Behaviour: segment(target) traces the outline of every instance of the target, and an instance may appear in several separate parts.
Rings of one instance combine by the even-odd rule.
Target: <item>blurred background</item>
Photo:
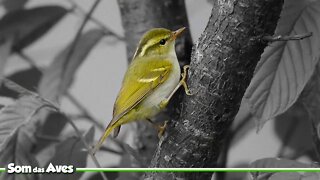
[[[74,80],[69,91],[77,100],[93,117],[106,126],[112,117],[113,104],[120,88],[122,79],[127,67],[127,62],[125,42],[118,39],[112,36],[105,36],[99,41],[88,55],[85,60],[76,72]],[[275,121],[268,121],[262,129],[257,134],[253,117],[248,118],[248,107],[244,101],[239,113],[235,121],[234,126],[238,125],[240,121],[247,118],[251,120],[245,126],[235,139],[228,152],[228,156],[227,167],[247,167],[248,163],[260,158],[269,157],[274,157],[284,152],[289,153],[306,137],[290,135],[285,132],[290,130],[285,123],[278,121],[276,126]],[[73,40],[82,22],[86,12],[88,12],[93,2],[86,0],[78,0],[73,2],[77,4],[78,11],[66,15],[43,36],[23,50],[23,53],[32,58],[37,66],[43,68],[48,67],[59,53]],[[205,27],[211,12],[212,4],[206,0],[185,0],[190,26],[188,29],[191,33],[194,43],[198,38]],[[94,12],[92,16],[115,33],[122,37],[124,36],[118,4],[116,0],[104,0]],[[30,64],[17,55],[14,54],[9,57],[4,70],[4,75],[9,76],[16,72],[30,68]],[[73,7],[71,1],[61,0],[29,0],[26,5],[26,9],[30,8],[48,5],[58,5],[69,9]],[[105,152],[96,154],[103,167],[115,166],[120,162],[120,157],[111,153]],[[79,110],[69,98],[61,98],[61,109],[68,114],[80,114]],[[129,144],[133,144],[130,138],[130,131],[133,125],[129,123],[122,128],[119,139]],[[80,130],[87,131],[91,125],[86,119],[80,117],[75,122]],[[12,103],[13,99],[6,97],[0,97],[0,104],[4,105]],[[95,22],[90,21],[84,29],[85,32],[98,26]],[[102,132],[96,128],[94,140],[97,141]],[[74,130],[68,126],[64,130],[65,135]],[[87,167],[96,167],[89,157]],[[2,16],[7,12],[3,7],[0,11]],[[303,161],[309,158],[302,156],[298,158]],[[287,146],[282,144],[283,140],[288,141]],[[86,179],[89,174],[85,174],[81,179]],[[287,137],[285,136],[292,136],[294,140]]]

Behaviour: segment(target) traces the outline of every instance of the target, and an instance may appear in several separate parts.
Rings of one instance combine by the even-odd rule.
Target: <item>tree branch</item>
[[[98,168],[102,168],[100,164],[93,153],[92,149],[89,144],[88,144],[83,136],[80,131],[71,119],[67,118],[68,121],[73,128],[77,134],[78,136],[84,144],[85,147],[88,152],[89,156],[90,156],[94,163]],[[103,172],[99,172],[103,179],[103,180],[107,180],[107,178],[105,174]]]
[[[223,142],[230,125],[238,111],[243,95],[252,78],[255,67],[267,43],[253,38],[265,34],[273,34],[282,8],[283,1],[275,0],[228,0],[224,1],[214,1],[212,13],[206,28],[192,52],[191,67],[188,76],[188,83],[194,96],[185,96],[182,104],[182,108],[179,119],[170,123],[163,138],[161,139],[154,157],[150,167],[196,167],[200,168],[211,167],[215,167]],[[151,172],[146,174],[145,179],[167,180],[180,178],[187,179],[211,179],[212,173],[163,173]]]
[[[70,59],[74,52],[76,45],[78,42],[81,36],[81,34],[88,21],[89,21],[91,16],[95,10],[98,6],[101,1],[102,0],[96,0],[93,4],[89,11],[86,15],[77,32],[74,39],[73,40],[70,46],[70,50],[67,52],[66,57],[64,63],[64,67],[66,67],[69,62]],[[63,74],[62,77],[64,77]]]
[[[92,16],[89,17],[91,21],[95,23],[98,27],[103,30],[106,35],[111,35],[118,39],[119,40],[123,41],[125,39],[122,36],[113,31],[109,28],[104,25],[101,21]],[[87,12],[82,8],[73,0],[68,0],[70,3],[75,9],[76,10],[78,10],[81,14],[82,15],[86,16],[87,14]]]
[[[284,41],[297,40],[301,40],[312,36],[312,32],[309,32],[304,34],[300,34],[289,36],[278,35],[276,36],[264,36],[263,39],[264,40],[271,42],[278,41]]]

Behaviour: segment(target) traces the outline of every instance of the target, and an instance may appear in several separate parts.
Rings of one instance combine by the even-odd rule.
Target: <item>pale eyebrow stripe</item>
[[[140,53],[139,52],[139,56],[141,56],[145,55],[145,53],[148,48],[153,46],[159,43],[158,41],[152,41],[155,42],[156,43],[151,43],[153,42],[149,40],[150,41],[146,41],[148,42],[144,44],[142,49]],[[171,35],[168,37],[163,38],[167,41],[168,41],[168,40],[171,36]]]
[[[140,53],[140,56],[143,56],[148,48],[158,43],[159,42],[154,41],[157,43],[151,43],[153,42],[149,40],[148,42],[147,40],[147,42],[143,47]]]

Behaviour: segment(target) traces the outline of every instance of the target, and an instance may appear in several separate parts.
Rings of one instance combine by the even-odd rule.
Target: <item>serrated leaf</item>
[[[87,162],[87,158],[88,152],[84,150],[87,148],[85,146],[79,137],[70,137],[64,141],[59,144],[56,148],[56,152],[54,156],[54,157],[48,162],[53,164],[54,165],[73,165],[75,171],[75,168],[80,167],[86,167]],[[78,179],[81,177],[82,173],[65,174],[44,174],[42,178],[44,180],[57,180],[55,179],[64,180],[69,180]],[[94,127],[91,127],[88,132],[84,135],[85,139],[88,144],[92,144],[94,136]]]
[[[312,37],[297,41],[290,41],[274,42],[267,47],[262,55],[261,59],[256,68],[254,76],[245,94],[245,98],[249,101],[253,112],[259,119],[258,124],[259,129],[268,120],[286,111],[297,99],[304,88],[307,82],[310,78],[319,59],[320,55],[320,17],[320,1],[310,0],[292,0],[290,1],[285,1],[283,10],[275,32],[276,35],[291,35],[304,34],[309,32],[313,33]]]
[[[31,149],[31,146],[32,142],[26,134],[19,128],[19,131],[15,131],[15,132],[11,137],[10,135],[10,139],[6,145],[5,148],[0,151],[0,167],[7,167],[9,163],[13,163],[16,165],[26,165],[34,167],[38,167],[38,163],[34,155],[30,153]],[[0,179],[11,180],[17,180],[15,179],[24,180],[35,180],[39,179],[39,174],[14,174],[0,173]]]
[[[10,105],[6,106],[0,110],[0,152],[2,152],[6,146],[10,138],[14,135],[18,128],[19,128],[30,121],[34,115],[39,109],[45,105],[45,103],[41,99],[36,97],[32,95],[24,95],[18,99],[13,105]]]
[[[250,164],[249,168],[313,168],[317,166],[314,164],[305,164],[297,161],[285,159],[277,158],[264,158],[255,161]],[[251,174],[253,178],[260,179],[259,177],[265,177],[262,179],[267,179],[269,180],[274,174],[278,174],[276,173],[257,172],[252,172]],[[314,173],[305,173],[304,176],[310,175]],[[290,176],[288,175],[287,175],[288,177]]]
[[[9,56],[11,52],[12,44],[13,46],[13,40],[14,42],[13,36],[11,36],[1,39],[0,37],[0,77],[4,76],[3,75],[3,73],[7,59]],[[0,80],[0,87],[2,83],[1,77]]]
[[[12,11],[20,9],[22,9],[27,2],[29,0],[2,0],[1,3],[7,11]]]
[[[40,82],[39,87],[39,92],[42,96],[51,100],[57,102],[60,96],[65,94],[66,90],[68,89],[72,82],[75,73],[77,69],[82,63],[92,49],[104,35],[103,31],[99,29],[93,29],[83,34],[80,38],[74,49],[73,53],[69,59],[66,59],[69,52],[72,44],[66,48],[58,55],[50,66],[45,72]]]
[[[0,21],[0,39],[11,36],[14,36],[13,50],[19,51],[29,45],[35,41],[43,35],[67,13],[67,11],[65,8],[58,6],[44,6],[42,7],[38,7],[31,9],[23,9],[10,12],[4,15]]]
[[[8,79],[15,82],[25,88],[31,91],[35,91],[38,89],[38,85],[41,77],[41,72],[38,70],[34,68],[31,68],[23,70],[16,72],[15,72],[6,77]],[[6,87],[7,86],[2,85],[1,87],[0,85],[0,96],[4,96],[8,97],[15,98],[15,99],[19,97],[19,93]]]
[[[3,79],[4,84],[8,87],[15,90],[20,93],[21,97],[17,101],[11,105],[6,106],[0,110],[0,167],[6,167],[8,163],[14,163],[17,165],[25,165],[38,166],[38,163],[35,158],[30,152],[33,144],[29,138],[30,130],[33,130],[34,125],[30,126],[23,126],[25,125],[29,125],[31,120],[38,111],[48,103],[36,94],[30,91],[7,79]],[[35,180],[39,178],[39,174],[30,174],[26,175],[16,174],[11,175],[6,173],[1,173],[0,179],[16,180],[15,179]]]

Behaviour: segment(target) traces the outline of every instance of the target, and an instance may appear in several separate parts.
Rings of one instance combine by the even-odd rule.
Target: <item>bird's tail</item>
[[[93,154],[95,154],[100,148],[107,137],[109,136],[113,129],[117,127],[119,125],[115,124],[111,124],[113,125],[109,126],[106,128],[104,133],[100,138],[98,142],[95,146],[93,150]]]

